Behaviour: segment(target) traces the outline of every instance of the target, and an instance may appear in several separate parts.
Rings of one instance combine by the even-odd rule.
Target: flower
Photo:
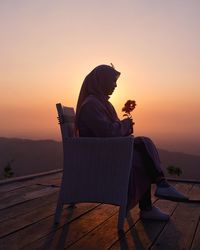
[[[132,118],[131,114],[130,113],[135,109],[136,105],[136,104],[135,100],[128,100],[125,104],[123,108],[122,109],[123,113],[124,112],[126,113],[122,116],[128,116],[126,117]]]

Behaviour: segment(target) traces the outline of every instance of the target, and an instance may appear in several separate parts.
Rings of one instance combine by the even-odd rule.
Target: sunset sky
[[[116,69],[122,73],[118,81],[118,86],[110,100],[115,106],[121,118],[121,108],[127,99],[135,99],[138,105],[133,115],[135,122],[135,134],[150,136],[161,148],[191,153],[200,154],[200,13],[200,0],[194,0],[70,0],[0,0],[0,120],[0,137],[15,137],[37,139],[53,139],[60,140],[60,133],[56,118],[55,103],[60,102],[67,106],[75,106],[79,91],[84,78],[96,65],[113,63]]]

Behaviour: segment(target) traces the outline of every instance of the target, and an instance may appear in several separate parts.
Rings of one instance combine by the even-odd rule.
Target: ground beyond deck
[[[170,249],[174,250],[185,249],[195,250],[200,249],[200,201],[200,184],[188,182],[172,182],[173,185],[184,193],[189,195],[190,199],[196,200],[196,202],[186,203],[180,203],[162,200],[153,198],[154,204],[172,216],[169,222],[143,222],[139,219],[138,206],[131,210],[125,224],[125,235],[119,235],[117,231],[117,223],[118,207],[110,205],[85,203],[76,205],[73,209],[67,206],[64,207],[60,224],[56,228],[53,224],[55,210],[62,172],[52,174],[25,180],[20,180],[0,185],[0,250],[30,249],[56,249],[91,250],[89,249],[101,250],[112,249],[110,250],[147,249]]]

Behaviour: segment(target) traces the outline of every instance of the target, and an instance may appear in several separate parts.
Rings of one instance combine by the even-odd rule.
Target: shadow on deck
[[[172,183],[179,190],[188,195],[193,200],[197,202],[185,203],[180,203],[157,199],[153,196],[153,202],[160,208],[171,215],[170,222],[142,222],[139,218],[139,210],[137,206],[129,212],[125,225],[125,231],[124,235],[118,235],[117,226],[118,207],[110,205],[93,203],[87,203],[77,204],[75,208],[65,206],[63,210],[60,225],[54,226],[53,222],[61,177],[62,173],[58,171],[50,174],[27,179],[18,179],[12,182],[5,182],[0,184],[0,250],[9,249],[9,250],[22,249],[66,249],[91,250],[89,249],[101,250],[110,249],[114,250],[121,249],[125,250],[136,249],[173,249],[173,250],[186,249],[199,250],[200,242],[200,182],[192,182],[173,180]]]

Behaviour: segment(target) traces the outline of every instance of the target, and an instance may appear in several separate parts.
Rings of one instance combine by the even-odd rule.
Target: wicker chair
[[[59,223],[62,210],[64,204],[71,204],[83,202],[96,202],[116,205],[120,206],[118,221],[118,229],[123,231],[124,221],[126,216],[127,200],[128,187],[130,172],[132,166],[133,156],[133,137],[112,137],[108,138],[84,137],[75,137],[75,113],[73,108],[62,106],[60,103],[56,104],[62,137],[63,149],[63,174],[60,192],[55,215],[55,223]]]

